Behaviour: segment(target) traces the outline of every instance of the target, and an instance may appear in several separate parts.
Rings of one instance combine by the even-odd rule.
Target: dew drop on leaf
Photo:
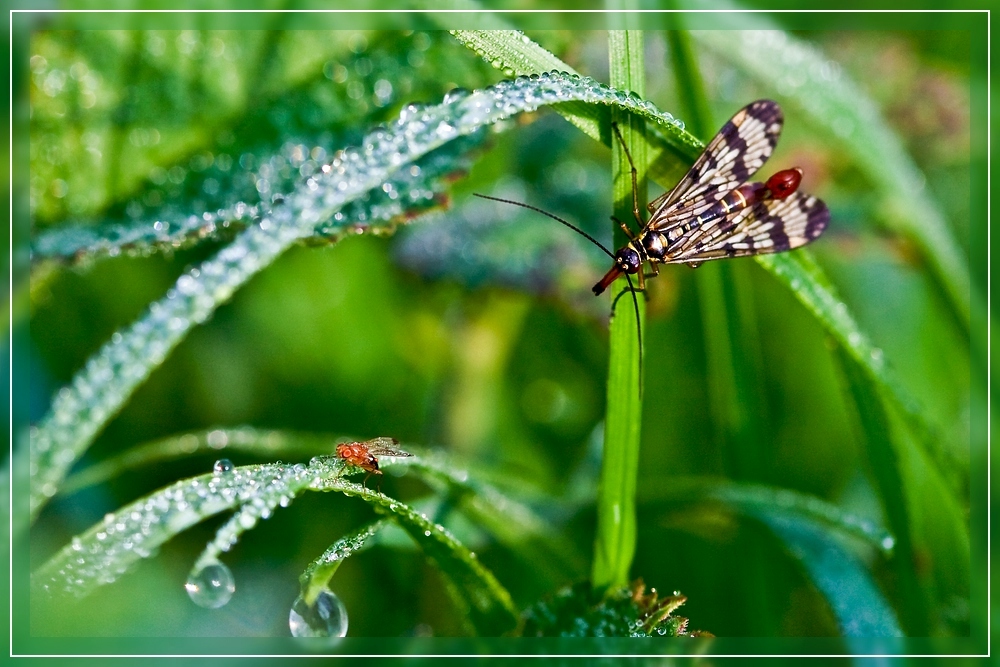
[[[296,637],[346,637],[348,626],[348,618],[346,609],[340,599],[332,592],[328,590],[322,590],[311,607],[300,595],[294,602],[289,615],[289,626],[292,635]]]
[[[185,588],[193,602],[202,607],[209,608],[217,608],[226,605],[235,591],[235,584],[233,576],[228,567],[220,562],[216,561],[191,574],[185,584]]]
[[[234,469],[234,465],[231,460],[224,458],[216,461],[213,467],[213,472],[218,473],[225,473],[230,472]]]

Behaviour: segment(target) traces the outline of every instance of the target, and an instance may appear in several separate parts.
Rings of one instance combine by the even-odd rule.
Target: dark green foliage
[[[539,602],[526,609],[523,615],[523,637],[646,637],[713,636],[703,631],[689,631],[689,619],[673,614],[687,599],[677,592],[661,598],[655,590],[645,591],[645,585],[639,579],[629,587],[617,587],[606,592],[595,591],[588,582],[581,582],[560,590],[550,598]]]

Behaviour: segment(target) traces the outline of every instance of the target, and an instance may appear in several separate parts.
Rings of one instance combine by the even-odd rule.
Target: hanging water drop
[[[185,588],[193,602],[202,607],[209,608],[217,608],[226,605],[235,591],[235,584],[233,576],[228,567],[220,562],[216,561],[192,573],[185,584]]]
[[[461,87],[456,87],[444,95],[443,102],[446,104],[451,104],[465,98],[470,94],[469,90]]]
[[[296,599],[291,609],[289,617],[289,625],[292,636],[297,637],[346,637],[348,626],[348,618],[346,609],[338,597],[331,591],[324,589],[319,594],[312,605],[308,605],[301,596]]]
[[[235,468],[234,464],[228,459],[224,458],[216,461],[213,467],[213,472],[219,474],[231,472]]]

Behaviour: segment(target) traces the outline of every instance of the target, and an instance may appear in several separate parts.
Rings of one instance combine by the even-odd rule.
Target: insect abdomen
[[[697,217],[699,226],[713,222],[726,216],[735,211],[744,209],[756,203],[767,190],[761,183],[746,183],[729,192]]]

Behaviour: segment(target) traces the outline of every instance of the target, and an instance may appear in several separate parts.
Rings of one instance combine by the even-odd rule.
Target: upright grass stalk
[[[597,505],[598,520],[592,576],[595,589],[627,585],[636,542],[635,496],[641,428],[641,396],[642,376],[640,342],[637,329],[641,332],[644,324],[645,300],[638,299],[638,323],[630,294],[621,294],[629,288],[624,276],[614,283],[611,290],[612,308],[603,460]],[[610,85],[644,96],[643,40],[641,31],[609,31]],[[612,161],[614,177],[614,214],[618,219],[635,226],[630,162],[616,139],[612,136]],[[612,117],[617,122],[637,168],[641,170],[638,195],[643,208],[646,197],[645,175],[646,145],[643,138],[644,122],[635,116],[615,110]],[[614,222],[616,248],[628,240]]]
[[[766,483],[769,455],[766,439],[770,429],[766,402],[762,395],[764,377],[749,266],[738,262],[719,261],[702,266],[695,276],[701,309],[704,343],[707,360],[708,394],[716,444],[722,450],[723,474],[730,479]],[[668,52],[676,81],[677,93],[688,129],[703,141],[708,142],[716,128],[689,35],[680,17],[671,16],[672,29],[668,34]],[[765,555],[765,546],[759,535],[751,534],[742,539],[746,549],[743,569],[733,573],[734,598],[754,635],[769,636],[776,632]]]

